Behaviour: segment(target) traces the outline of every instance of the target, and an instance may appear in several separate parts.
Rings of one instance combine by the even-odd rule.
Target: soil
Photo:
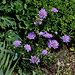
[[[55,53],[53,53],[54,55],[58,55],[57,59],[55,59],[55,63],[52,64],[50,68],[48,64],[45,63],[42,68],[44,68],[47,69],[45,70],[46,72],[43,72],[44,74],[43,75],[75,75],[75,55],[74,54],[75,54],[74,52],[70,52],[70,51],[65,44],[59,51],[59,52],[55,52]],[[60,66],[58,71],[58,66]],[[60,61],[58,62],[58,60]],[[48,71],[48,73],[47,72]],[[47,70],[47,71],[46,70]],[[45,74],[46,73],[46,74]]]

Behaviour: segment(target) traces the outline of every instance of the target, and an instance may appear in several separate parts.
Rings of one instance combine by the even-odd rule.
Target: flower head
[[[42,52],[43,55],[48,55],[48,52],[45,48]]]
[[[42,24],[42,20],[44,19],[37,18],[36,20],[37,21],[33,23],[35,24],[39,23],[40,26]]]
[[[43,33],[45,32],[41,32],[37,34],[42,35],[45,34]]]
[[[47,43],[47,44],[49,48],[53,47],[54,49],[58,48],[59,44],[56,40],[53,40],[49,39]]]
[[[47,15],[47,11],[46,13],[45,9],[41,9],[39,12],[39,14],[38,14],[40,18],[45,18]]]
[[[35,32],[29,32],[27,37],[29,38],[27,39],[33,39],[37,36],[33,33]]]
[[[23,54],[23,58],[25,55],[26,54]]]
[[[26,43],[24,47],[27,51],[27,52],[31,51],[31,46],[27,44]]]
[[[58,48],[59,44],[56,40],[52,40],[52,46],[54,49]]]
[[[64,35],[64,37],[63,35],[61,39],[64,41],[62,42],[69,42],[69,38],[70,39],[68,35]]]
[[[13,45],[17,47],[20,45],[21,45],[21,41],[16,40],[16,41],[13,42]]]
[[[51,38],[53,37],[51,33],[50,35],[48,32],[45,32],[45,34],[43,34],[44,37]]]
[[[41,32],[37,34],[44,36],[42,37],[51,38],[53,37],[51,33],[50,35],[48,32]]]
[[[54,32],[57,36],[58,32],[57,31]]]
[[[30,63],[36,63],[38,66],[38,64],[40,61],[39,57],[33,56],[31,56]]]
[[[56,12],[57,12],[59,11],[55,8],[51,8],[51,11]]]
[[[47,43],[48,47],[51,48],[52,46],[52,40],[50,38]]]

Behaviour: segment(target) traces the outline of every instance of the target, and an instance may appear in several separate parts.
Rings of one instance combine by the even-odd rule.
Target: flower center
[[[64,40],[67,40],[67,37],[65,37]]]
[[[37,62],[37,58],[33,58],[33,61],[36,62]]]
[[[16,45],[20,44],[18,43],[20,42],[15,42]]]
[[[31,34],[28,36],[32,38],[33,36],[33,34]]]
[[[44,51],[42,52],[45,54],[48,52]]]
[[[41,12],[40,15],[43,16],[44,16],[44,12]]]
[[[57,45],[56,41],[55,43],[53,43],[54,46],[58,46]]]
[[[36,22],[40,22],[40,18],[38,18],[37,17]]]
[[[26,49],[29,50],[29,47],[27,45]]]

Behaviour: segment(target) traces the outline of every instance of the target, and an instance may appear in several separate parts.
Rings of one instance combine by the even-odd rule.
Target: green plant
[[[6,27],[10,27],[11,25],[11,27],[15,26],[15,22],[13,18],[6,16],[1,16],[0,19],[0,25],[2,29],[6,29]]]
[[[0,75],[12,75],[12,73],[17,64],[17,63],[19,59],[19,57],[13,66],[12,68],[11,65],[13,61],[14,56],[12,56],[9,54],[7,54],[7,51],[5,49],[5,44],[4,42],[2,49],[0,44]],[[11,57],[10,58],[10,56],[11,56]]]
[[[42,50],[47,48],[47,43],[48,39],[38,35],[38,34],[40,31],[44,32],[46,31],[52,34],[53,37],[52,40],[55,39],[59,42],[59,48],[61,48],[64,44],[61,39],[61,35],[62,37],[65,33],[66,34],[70,37],[70,40],[68,44],[67,42],[68,47],[69,45],[74,46],[74,41],[75,41],[74,37],[75,33],[74,34],[75,26],[75,1],[73,0],[37,0],[39,1],[35,0],[1,0],[0,3],[0,42],[4,41],[4,39],[7,46],[6,47],[7,49],[5,54],[9,61],[9,58],[11,58],[11,55],[6,54],[8,53],[13,54],[14,52],[15,58],[14,60],[18,58],[17,55],[21,54],[25,54],[25,56],[21,58],[19,63],[19,67],[21,67],[22,71],[28,72],[27,71],[28,69],[31,70],[33,69],[34,70],[36,65],[34,64],[30,64],[29,60],[31,55],[36,55],[40,57],[40,60],[44,61],[49,62],[48,64],[50,67],[52,62],[53,64],[56,57],[55,55],[49,55],[48,59],[46,56],[44,58],[41,54]],[[47,17],[43,19],[42,23],[43,24],[39,25],[40,24],[34,25],[35,20],[36,22],[36,18],[39,18],[38,13],[41,8],[42,10],[42,8],[46,10],[47,14]],[[33,40],[29,40],[27,37],[27,36],[29,32],[34,32],[36,36],[37,37]],[[13,41],[15,41],[15,40],[19,40],[23,43],[20,44],[22,45],[18,47],[13,46]],[[30,44],[31,48],[31,50],[32,51],[28,52],[24,49],[24,45],[26,44]],[[60,11],[57,13],[55,13],[51,11],[51,8],[56,8]],[[48,51],[51,52],[51,51],[54,52],[55,50],[48,48]],[[56,36],[55,31],[59,32],[58,33]],[[74,50],[75,49],[71,50],[74,51]],[[58,57],[60,55],[59,53]],[[41,71],[40,74],[42,73]],[[40,67],[40,64],[39,65]]]

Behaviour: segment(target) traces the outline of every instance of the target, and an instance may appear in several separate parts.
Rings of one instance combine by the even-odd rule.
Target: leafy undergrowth
[[[41,66],[38,66],[38,69],[36,66],[35,69],[30,69],[32,70],[28,73],[26,74],[29,75],[74,75],[75,71],[75,61],[74,56],[75,58],[74,52],[75,54],[74,50],[75,52],[75,48],[73,47],[69,49],[68,49],[66,45],[63,46],[63,47],[55,52],[51,53],[50,51],[50,55],[54,55],[56,57],[53,62],[52,59],[54,58],[50,59],[48,57],[48,60],[52,61],[51,65],[49,67],[49,63],[45,60],[42,65],[41,63]],[[13,75],[17,75],[17,71],[15,70],[14,69]],[[28,72],[28,71],[27,70],[27,72]]]
[[[6,74],[8,72],[9,74],[13,72],[13,75],[73,75],[74,73],[74,54],[75,48],[74,50],[75,35],[75,31],[74,33],[75,27],[75,0],[0,0],[0,45],[0,53],[1,53],[1,49],[3,45],[3,44],[1,46],[1,43],[4,43],[5,41],[4,56],[6,50],[7,54],[10,54],[10,58],[12,54],[14,57],[10,69],[12,68],[14,63],[18,60],[18,62],[15,66],[15,71],[13,68],[12,72],[9,73],[8,71],[3,73],[4,70],[2,66],[0,69],[0,75]],[[5,61],[1,61],[3,65],[4,62],[9,64],[11,62],[7,59],[9,58],[6,58],[7,62]],[[2,58],[5,59],[5,58],[6,57]],[[17,59],[20,58],[19,60]],[[70,48],[71,47],[73,48]],[[7,71],[7,68],[6,69]]]

